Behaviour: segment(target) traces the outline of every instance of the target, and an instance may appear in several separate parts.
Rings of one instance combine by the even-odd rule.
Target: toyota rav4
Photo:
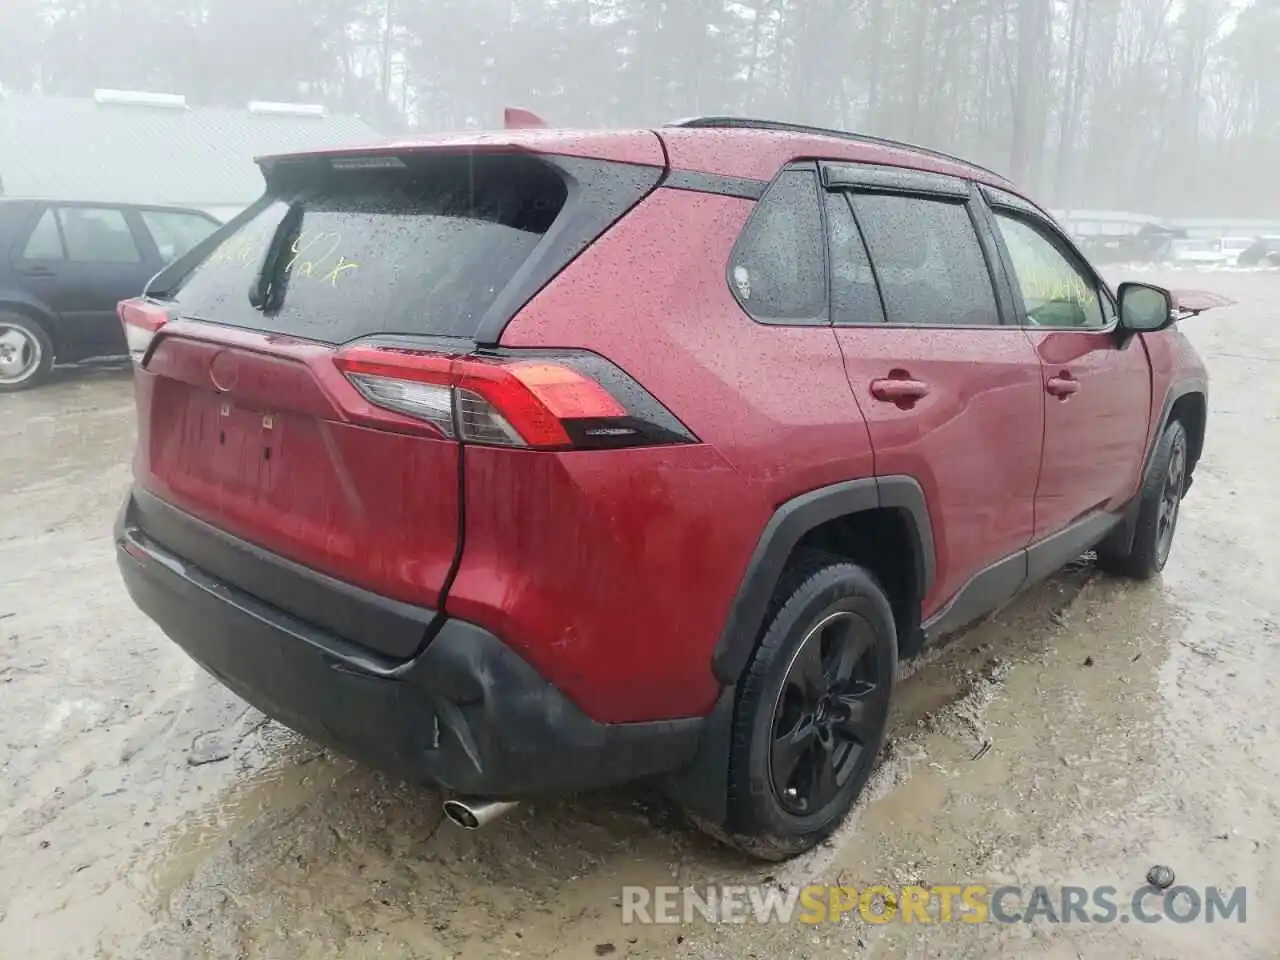
[[[1207,372],[1175,324],[1216,301],[1133,283],[1111,290],[1047,213],[1001,176],[947,155],[871,137],[765,122],[705,117],[652,130],[578,133],[525,127],[262,160],[264,197],[168,268],[119,310],[136,368],[136,478],[115,530],[120,568],[135,603],[213,676],[276,719],[349,755],[458,795],[464,820],[482,805],[651,777],[717,835],[765,858],[791,856],[830,834],[866,784],[882,741],[899,661],[1001,606],[1020,590],[1091,549],[1105,569],[1144,579],[1162,570],[1205,437]]]

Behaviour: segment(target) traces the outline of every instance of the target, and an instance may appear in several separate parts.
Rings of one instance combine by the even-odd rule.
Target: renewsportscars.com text
[[[1218,889],[1175,886],[1165,890],[1148,885],[1126,893],[1114,887],[1023,887],[970,884],[931,886],[802,886],[623,887],[622,903],[624,924],[687,924],[700,920],[713,923],[820,924],[859,920],[874,924],[999,923],[1099,924],[1122,923],[1246,923],[1247,890],[1241,886],[1225,892]]]

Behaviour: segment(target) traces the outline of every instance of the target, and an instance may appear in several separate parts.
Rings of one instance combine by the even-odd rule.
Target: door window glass
[[[965,203],[890,194],[855,194],[853,205],[878,276],[888,321],[894,324],[991,326],[1000,323],[991,276],[971,218]]]
[[[120,264],[141,262],[142,258],[122,211],[110,208],[78,207],[65,207],[58,210],[69,260],[78,262]]]
[[[829,193],[826,200],[830,256],[832,317],[836,324],[854,324],[879,323],[885,320],[879,292],[866,249],[852,212],[847,194]]]
[[[1024,220],[996,210],[995,219],[1008,251],[1023,299],[1029,324],[1036,327],[1097,329],[1107,326],[1106,316],[1094,281],[1083,273],[1039,228]]]
[[[64,253],[56,222],[52,210],[46,210],[29,237],[23,252],[23,258],[29,260],[64,260]]]

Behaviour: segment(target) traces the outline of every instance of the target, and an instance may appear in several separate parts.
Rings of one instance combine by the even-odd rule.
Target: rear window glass
[[[460,155],[405,162],[413,164],[396,169],[358,169],[327,174],[320,183],[269,203],[255,217],[227,236],[187,279],[175,297],[183,316],[337,344],[375,333],[472,337],[485,313],[550,228],[566,202],[565,181],[553,168],[531,157]]]

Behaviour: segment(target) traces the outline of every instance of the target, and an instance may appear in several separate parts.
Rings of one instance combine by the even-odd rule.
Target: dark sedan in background
[[[5,198],[0,199],[0,391],[22,390],[38,384],[55,364],[73,363],[92,358],[123,356],[128,352],[116,311],[117,302],[140,294],[149,280],[167,263],[184,253],[221,224],[203,211],[178,207]]]

